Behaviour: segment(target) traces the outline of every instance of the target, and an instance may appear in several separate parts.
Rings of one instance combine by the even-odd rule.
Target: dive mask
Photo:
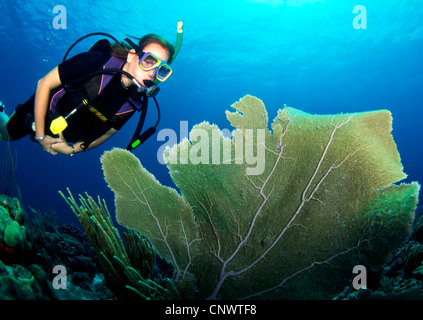
[[[155,78],[161,82],[167,80],[172,73],[172,68],[165,62],[161,60],[151,52],[141,52],[139,55],[140,60],[139,63],[140,68],[145,71],[153,70],[154,68],[154,74]]]

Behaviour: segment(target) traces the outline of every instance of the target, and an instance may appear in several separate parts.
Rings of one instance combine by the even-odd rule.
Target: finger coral
[[[420,186],[416,183],[396,184],[406,177],[391,133],[392,115],[386,110],[360,113],[329,115],[311,115],[289,107],[279,110],[269,130],[267,110],[260,99],[247,95],[232,106],[236,112],[227,112],[227,118],[235,129],[229,139],[215,126],[205,122],[193,127],[189,138],[166,150],[164,156],[172,178],[179,190],[163,186],[143,167],[138,159],[128,151],[116,149],[105,153],[101,158],[106,181],[115,193],[116,217],[121,225],[138,231],[149,239],[158,253],[174,265],[174,280],[177,286],[189,279],[197,298],[226,299],[264,298],[307,299],[330,299],[352,281],[352,271],[355,265],[377,268],[382,266],[388,257],[410,234]]]
[[[155,259],[154,252],[147,241],[135,232],[127,232],[124,234],[126,242],[126,247],[124,244],[117,229],[113,225],[110,215],[104,201],[98,200],[98,204],[88,194],[86,199],[80,195],[79,197],[81,204],[79,206],[69,190],[69,196],[67,197],[61,192],[59,192],[79,220],[96,252],[108,287],[120,299],[175,299],[178,295],[172,283],[165,278],[160,284],[149,278]]]

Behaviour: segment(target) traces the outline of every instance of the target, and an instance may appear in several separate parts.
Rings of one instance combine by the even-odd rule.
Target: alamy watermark
[[[174,154],[166,157],[166,162],[163,157],[164,153],[178,143],[178,135],[173,129],[163,129],[158,132],[157,141],[168,141],[158,149],[157,155],[157,159],[160,164],[164,164],[168,163],[173,164],[224,164],[242,164],[246,165],[246,171],[247,175],[259,175],[263,173],[265,168],[265,141],[266,129],[252,129],[234,130],[214,128],[210,130],[199,128],[193,128],[189,134],[190,142],[184,142],[192,144],[188,149],[183,141],[179,144],[180,150],[178,157]],[[180,140],[188,136],[188,121],[180,121]]]
[[[59,290],[61,289],[66,290],[67,288],[67,270],[65,266],[61,265],[55,265],[52,271],[53,274],[57,275],[53,278],[52,285],[54,289]]]
[[[355,290],[363,289],[367,289],[367,270],[365,266],[361,265],[358,265],[354,266],[352,273],[357,275],[353,278],[352,285]]]
[[[365,6],[361,5],[356,5],[353,9],[353,13],[358,15],[354,17],[353,21],[352,25],[353,24],[354,29],[358,30],[359,29],[367,29],[367,10]]]
[[[356,15],[353,20],[352,24],[354,29],[367,29],[367,10],[365,6],[361,5],[357,5],[353,7],[352,12]],[[61,5],[56,5],[53,9],[52,13],[57,14],[53,20],[53,29],[67,29],[67,10],[65,6]]]
[[[67,29],[67,11],[65,6],[61,5],[56,5],[53,9],[52,13],[57,14],[54,18],[53,21],[53,28],[56,29]]]

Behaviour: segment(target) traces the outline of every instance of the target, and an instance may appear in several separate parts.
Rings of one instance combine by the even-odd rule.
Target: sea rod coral
[[[118,149],[106,152],[101,159],[106,181],[115,193],[116,217],[121,225],[138,231],[149,239],[156,251],[173,265],[175,286],[187,283],[186,279],[190,279],[195,298],[224,299],[262,298],[267,299],[330,299],[352,282],[354,265],[362,265],[376,269],[381,267],[391,253],[409,236],[420,187],[418,183],[398,184],[405,177],[396,145],[391,134],[391,113],[385,110],[361,113],[330,115],[311,115],[289,107],[279,110],[269,130],[267,111],[261,100],[248,95],[233,105],[235,112],[227,112],[227,118],[235,129],[232,138],[214,136],[213,143],[221,143],[222,149],[229,142],[234,153],[236,141],[245,141],[247,129],[265,130],[265,168],[260,175],[248,175],[245,154],[233,156],[230,164],[213,161],[180,163],[174,160],[194,149],[197,154],[203,150],[196,145],[200,140],[187,139],[165,151],[164,157],[173,180],[180,191],[161,185],[130,152]],[[205,122],[193,127],[214,134],[218,127]],[[253,150],[263,147],[261,139],[254,139]]]

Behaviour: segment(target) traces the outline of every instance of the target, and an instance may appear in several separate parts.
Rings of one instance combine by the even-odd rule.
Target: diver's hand
[[[73,156],[76,153],[81,151],[82,150],[81,145],[84,143],[82,142],[78,142],[71,145],[70,145],[66,142],[60,142],[52,145],[52,150],[57,153]]]
[[[59,153],[61,154],[68,155],[75,154],[74,149],[72,146],[65,142],[59,142],[58,143],[54,143],[51,147],[53,152],[55,152],[55,154]]]
[[[45,151],[53,155],[56,155],[58,152],[52,148],[54,144],[62,143],[66,144],[62,138],[54,138],[50,136],[46,135],[43,140],[39,141],[39,143],[43,149]]]

